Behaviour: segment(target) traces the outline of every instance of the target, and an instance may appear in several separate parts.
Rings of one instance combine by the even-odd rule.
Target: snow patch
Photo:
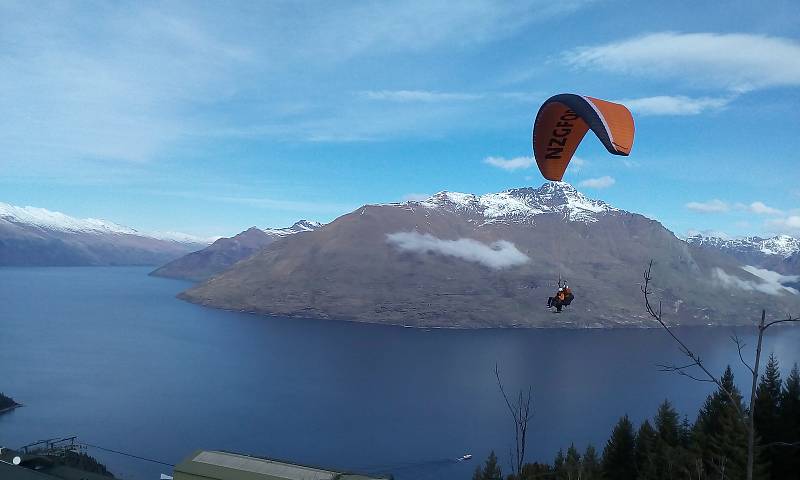
[[[0,218],[13,223],[36,227],[47,230],[77,233],[90,233],[95,234],[106,233],[140,235],[136,230],[110,222],[94,218],[78,219],[59,212],[52,211],[42,208],[27,206],[21,207],[0,203]]]
[[[568,221],[583,222],[589,223],[598,221],[598,216],[610,212],[618,212],[619,210],[601,201],[588,198],[566,182],[550,182],[537,189],[531,188],[514,189],[501,192],[478,195],[446,191],[440,192],[423,201],[410,201],[403,204],[392,204],[396,206],[415,205],[431,209],[441,209],[460,213],[465,212],[484,217],[485,223],[502,222],[531,222],[537,215],[548,214],[558,214]]]
[[[777,255],[786,258],[796,253],[800,252],[800,239],[787,235],[780,235],[772,238],[748,237],[735,239],[731,239],[718,236],[693,235],[686,240],[689,244],[701,246],[711,246],[719,249],[753,253],[758,252],[768,255]]]
[[[303,232],[313,231],[323,226],[320,222],[305,220],[299,220],[289,227],[283,228],[271,228],[263,229],[264,232],[272,236],[283,237]]]
[[[48,231],[81,234],[101,235],[105,234],[122,235],[132,235],[185,244],[209,244],[219,237],[205,238],[177,232],[143,232],[105,220],[91,218],[79,219],[59,212],[31,206],[19,207],[0,202],[0,219],[16,224],[37,228]]]

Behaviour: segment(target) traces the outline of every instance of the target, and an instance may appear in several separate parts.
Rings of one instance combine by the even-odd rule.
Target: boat
[[[472,458],[472,454],[465,454],[457,459],[458,462],[470,460]]]

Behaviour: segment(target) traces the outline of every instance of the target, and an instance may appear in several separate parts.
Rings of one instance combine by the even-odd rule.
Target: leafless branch
[[[743,422],[747,425],[747,418],[742,411],[739,403],[735,397],[722,385],[721,381],[706,368],[699,356],[694,353],[669,327],[664,321],[660,300],[657,311],[652,305],[650,297],[653,293],[650,288],[652,280],[652,269],[654,261],[650,260],[649,264],[643,275],[643,283],[640,288],[643,294],[647,313],[667,332],[680,347],[682,353],[691,359],[696,367],[702,371],[704,378],[702,378],[688,374],[684,369],[670,369],[669,371],[677,373],[693,380],[714,383],[729,399]]]
[[[786,319],[775,320],[767,323],[763,326],[763,330],[765,330],[771,326],[777,324],[789,322],[800,322],[800,317],[794,317],[790,315],[785,318]]]
[[[743,348],[746,346],[739,337],[737,333],[733,332],[735,333],[731,336],[731,340],[736,344],[738,352],[739,357],[742,364],[747,367],[751,374],[755,374],[754,370],[744,359],[742,353]]]
[[[515,425],[515,443],[516,451],[510,450],[512,468],[514,475],[521,475],[525,454],[528,426],[532,413],[531,407],[532,397],[532,387],[528,388],[527,394],[522,390],[519,391],[516,402],[513,405],[503,387],[497,364],[495,367],[495,374],[499,387]]]
[[[660,368],[660,371],[667,372],[674,372],[679,370],[683,370],[695,366],[697,366],[697,362],[693,362],[683,366],[678,366],[670,364],[660,364],[656,365]]]

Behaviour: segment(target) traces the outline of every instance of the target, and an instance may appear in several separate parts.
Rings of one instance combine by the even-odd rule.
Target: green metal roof
[[[197,451],[174,468],[174,480],[193,480],[199,478],[217,480],[383,480],[382,478],[343,473],[325,469],[300,465],[281,461],[220,451]]]

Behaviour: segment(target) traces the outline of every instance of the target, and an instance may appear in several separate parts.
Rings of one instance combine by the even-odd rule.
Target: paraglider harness
[[[569,306],[574,299],[574,295],[569,287],[568,287],[566,282],[559,278],[558,283],[558,290],[555,296],[548,298],[548,308],[556,307],[556,312],[560,313],[563,306]]]

